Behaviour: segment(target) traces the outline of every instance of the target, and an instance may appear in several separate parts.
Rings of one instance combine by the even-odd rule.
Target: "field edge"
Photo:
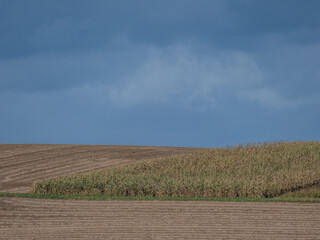
[[[133,201],[212,201],[235,202],[276,202],[299,203],[320,203],[320,199],[316,198],[287,198],[283,197],[269,198],[242,198],[238,197],[234,198],[223,197],[219,198],[192,197],[147,197],[109,196],[94,196],[72,195],[45,195],[41,194],[21,193],[14,193],[0,192],[0,197],[13,197],[22,198],[45,199],[50,199],[73,200],[77,200],[110,201],[114,200]]]

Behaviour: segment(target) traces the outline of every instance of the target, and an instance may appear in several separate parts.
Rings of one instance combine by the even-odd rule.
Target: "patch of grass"
[[[276,143],[253,144],[231,148],[217,148],[200,151],[196,153],[185,155],[178,155],[173,157],[153,160],[124,165],[101,171],[44,181],[33,184],[31,193],[36,194],[61,195],[71,195],[123,197],[148,197],[199,198],[269,198],[280,196],[286,193],[309,188],[320,183],[320,142],[278,142]]]
[[[101,195],[97,196],[75,195],[45,195],[41,194],[21,193],[10,193],[0,192],[0,197],[12,197],[25,198],[46,199],[50,199],[73,200],[95,200],[106,201],[110,200],[137,201],[221,201],[244,202],[292,202],[315,203],[320,203],[320,199],[306,198],[283,198],[285,197],[279,198],[244,198],[238,197],[234,198],[224,197],[217,198],[201,197],[157,197],[135,196],[137,197],[129,196],[109,196]]]
[[[287,198],[304,199],[319,199],[320,201],[320,184],[318,184],[316,185],[311,187],[298,190],[297,191],[287,192],[280,196],[280,198]]]

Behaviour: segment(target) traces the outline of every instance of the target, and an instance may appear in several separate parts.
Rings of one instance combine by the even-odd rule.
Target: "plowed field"
[[[312,203],[215,202],[143,201],[109,201],[59,200],[0,197],[0,239],[320,239],[320,204]],[[0,144],[0,192],[28,192],[30,184],[35,181],[88,171],[133,161],[195,151],[198,149],[190,148],[115,146],[86,146],[64,145],[12,145]]]
[[[320,239],[320,204],[280,203],[211,202],[182,202],[160,201],[111,201],[53,200],[10,198],[0,198],[0,239]]]
[[[47,179],[94,170],[134,161],[162,157],[182,153],[188,153],[200,149],[194,148],[164,147],[125,146],[91,145],[50,145],[28,144],[0,144],[0,192],[29,192],[30,185],[35,181]]]

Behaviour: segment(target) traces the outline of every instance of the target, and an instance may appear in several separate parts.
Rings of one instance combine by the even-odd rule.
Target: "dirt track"
[[[0,144],[0,192],[29,192],[29,188],[32,183],[39,180],[48,179],[93,170],[99,169],[129,162],[167,156],[182,153],[189,153],[199,149],[195,148],[161,147],[125,146],[97,145],[50,145],[28,144]]]
[[[320,204],[278,203],[204,202],[137,201],[88,201],[50,200],[15,198],[0,197],[0,239],[320,239]],[[28,192],[29,186],[33,181],[61,176],[106,167],[117,164],[133,161],[195,151],[197,149],[185,148],[115,146],[83,146],[61,145],[10,145],[0,144],[0,192]]]
[[[0,198],[0,239],[320,239],[320,204],[274,203],[246,203],[224,202],[181,202],[159,201],[86,201],[54,200],[11,198]]]

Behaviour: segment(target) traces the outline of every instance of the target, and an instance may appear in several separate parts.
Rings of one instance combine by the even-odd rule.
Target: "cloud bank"
[[[232,101],[255,102],[263,107],[278,109],[295,107],[307,103],[306,96],[295,98],[290,98],[281,92],[282,89],[268,85],[267,78],[270,77],[259,64],[258,57],[253,54],[238,50],[230,50],[212,49],[197,42],[160,47],[149,45],[134,45],[126,40],[121,39],[122,43],[118,42],[100,49],[79,54],[57,54],[37,55],[29,57],[10,60],[0,60],[2,83],[2,92],[21,93],[31,94],[35,92],[40,92],[68,96],[76,102],[90,104],[97,104],[120,108],[136,107],[140,105],[173,105],[195,110],[207,110],[213,108],[222,108],[226,102]]]

